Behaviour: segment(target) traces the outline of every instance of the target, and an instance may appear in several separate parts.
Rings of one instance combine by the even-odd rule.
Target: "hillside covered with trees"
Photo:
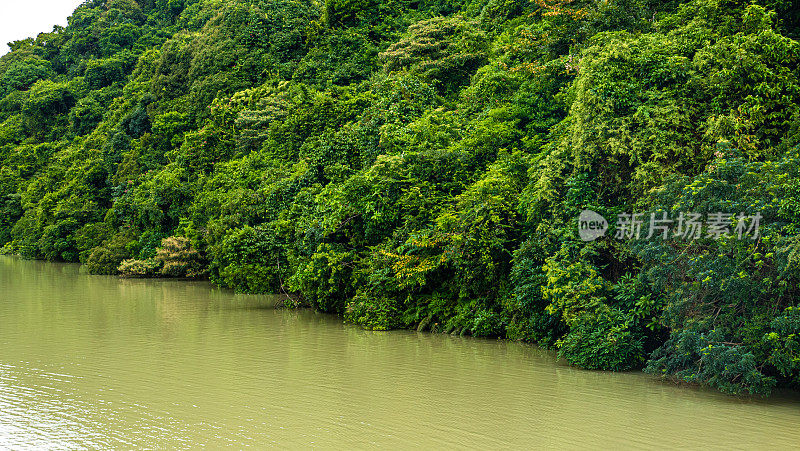
[[[789,0],[687,0],[88,0],[73,13],[67,27],[11,44],[13,51],[0,58],[0,248],[33,259],[85,263],[92,274],[120,274],[135,277],[207,277],[216,284],[249,293],[285,292],[296,301],[376,331],[401,328],[520,340],[558,349],[560,358],[585,369],[640,369],[676,380],[712,386],[729,393],[767,394],[776,387],[800,387],[800,14]],[[761,217],[757,236],[736,237],[734,217],[728,234],[703,233],[696,239],[646,237],[618,240],[613,233],[591,242],[579,238],[578,217],[587,208],[614,222],[627,212],[678,217],[680,211]]]

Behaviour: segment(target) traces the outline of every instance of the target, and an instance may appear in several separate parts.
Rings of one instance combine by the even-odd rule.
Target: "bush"
[[[213,252],[214,258],[213,262],[212,281],[221,285],[241,291],[251,293],[274,293],[281,289],[283,281],[288,275],[288,263],[285,257],[283,244],[277,235],[277,230],[272,226],[268,224],[254,227],[247,226],[230,232],[222,241]]]
[[[190,241],[183,237],[172,236],[162,240],[161,245],[157,248],[155,257],[141,260],[133,259],[123,260],[118,270],[124,277],[154,277],[197,278],[206,276],[206,267],[201,256],[191,245]]]
[[[12,90],[26,90],[38,80],[49,78],[55,74],[50,62],[46,60],[31,57],[19,62],[13,63],[5,71],[0,78],[0,98]]]
[[[155,259],[137,260],[133,259],[123,260],[118,269],[120,275],[124,277],[140,277],[144,278],[151,277],[155,277],[158,273],[162,264]]]
[[[710,386],[730,394],[747,394],[768,395],[775,384],[775,379],[762,373],[753,353],[741,343],[730,342],[721,330],[714,329],[707,331],[685,329],[673,332],[669,340],[653,353],[644,371],[680,381]]]
[[[78,135],[85,135],[92,131],[101,121],[105,110],[101,104],[93,98],[88,97],[78,101],[76,106],[70,110],[69,119],[72,132]]]
[[[546,285],[547,278],[542,268],[542,262],[544,258],[544,251],[532,240],[527,240],[514,253],[513,266],[510,272],[510,280],[513,288],[511,294],[504,302],[504,310],[511,316],[507,329],[507,338],[512,339],[533,342],[545,347],[552,347],[567,331],[560,311],[553,314],[546,311],[547,303],[543,297],[542,286]]]
[[[204,276],[206,273],[204,264],[200,255],[191,245],[190,241],[187,238],[174,236],[163,239],[160,246],[157,250],[155,260],[161,264],[160,275],[168,277],[181,277],[196,278]]]
[[[368,298],[363,295],[354,297],[347,305],[344,315],[345,320],[361,326],[366,329],[373,330],[390,330],[400,326],[398,319],[399,317],[399,309],[396,301],[387,297],[373,298]]]
[[[474,21],[468,21],[462,16],[438,17],[416,23],[409,28],[409,36],[389,47],[380,57],[386,64],[385,68],[387,72],[407,69],[412,73],[435,85],[443,93],[450,93],[468,81],[478,68],[486,63],[488,55],[488,46],[485,34]]]
[[[529,0],[489,0],[485,5],[481,11],[480,16],[481,23],[487,27],[493,28],[498,26],[505,21],[518,16],[533,3]]]
[[[76,104],[78,96],[75,91],[76,87],[69,83],[55,82],[48,80],[39,80],[31,87],[29,95],[22,107],[22,112],[26,115],[28,129],[36,132],[44,137],[58,117],[69,113],[70,109]]]
[[[85,74],[85,80],[90,89],[97,89],[108,86],[117,81],[121,81],[124,77],[124,70],[123,61],[116,59],[106,59],[104,60],[95,60],[87,62],[87,68]]]
[[[587,369],[618,370],[626,370],[636,367],[644,362],[644,337],[638,333],[632,326],[633,320],[617,310],[610,309],[604,313],[598,314],[582,314],[574,321],[568,334],[561,340],[557,342],[559,358],[563,358],[572,364]]]
[[[506,326],[502,317],[499,313],[485,308],[480,308],[474,313],[469,330],[470,334],[475,337],[500,337],[505,331]]]
[[[800,308],[796,307],[788,307],[784,312],[784,314],[774,319],[771,324],[772,331],[765,335],[764,340],[772,350],[768,360],[777,370],[781,376],[788,379],[796,385],[800,385]]]
[[[90,274],[101,275],[114,275],[119,274],[119,268],[123,260],[130,258],[130,253],[127,248],[130,238],[126,236],[118,236],[91,250],[89,255],[86,260],[87,268]]]
[[[343,252],[327,244],[321,244],[308,262],[300,266],[295,274],[289,281],[289,288],[300,293],[314,307],[324,312],[333,313],[342,313],[347,300],[351,298],[355,290],[353,276],[354,263],[352,254],[348,252]]]

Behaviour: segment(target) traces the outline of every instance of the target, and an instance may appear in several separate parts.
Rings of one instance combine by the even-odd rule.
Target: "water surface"
[[[512,447],[786,449],[800,447],[800,399],[789,394],[765,400],[740,400],[713,392],[661,383],[641,373],[584,372],[559,363],[548,352],[522,344],[402,331],[374,333],[343,324],[335,316],[273,309],[276,298],[235,295],[205,283],[161,280],[130,280],[86,275],[79,266],[34,262],[0,256],[0,448],[174,448],[267,446],[337,448],[395,447],[502,448]]]

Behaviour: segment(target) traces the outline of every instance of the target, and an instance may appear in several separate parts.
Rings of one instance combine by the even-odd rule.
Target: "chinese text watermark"
[[[696,240],[702,238],[720,239],[724,237],[735,237],[740,240],[745,239],[756,240],[759,236],[759,228],[763,217],[760,212],[750,216],[744,213],[733,214],[718,212],[705,214],[692,212],[677,212],[677,217],[671,217],[664,211],[659,213],[622,213],[617,215],[614,238],[620,240],[660,239],[665,240],[669,239]],[[602,215],[590,210],[583,210],[578,219],[579,236],[584,241],[593,241],[606,235],[609,229],[608,221]]]

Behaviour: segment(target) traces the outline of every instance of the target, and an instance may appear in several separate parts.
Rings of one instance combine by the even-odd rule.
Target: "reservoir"
[[[77,265],[36,262],[0,256],[0,449],[53,448],[194,448],[201,447],[362,448],[380,446],[388,448],[624,448],[787,449],[800,447],[800,396],[781,392],[768,399],[739,399],[712,391],[664,383],[640,372],[616,373],[583,371],[557,361],[553,353],[520,343],[403,331],[371,332],[344,323],[336,316],[274,308],[277,297],[237,295],[204,282],[123,279],[89,275]]]

